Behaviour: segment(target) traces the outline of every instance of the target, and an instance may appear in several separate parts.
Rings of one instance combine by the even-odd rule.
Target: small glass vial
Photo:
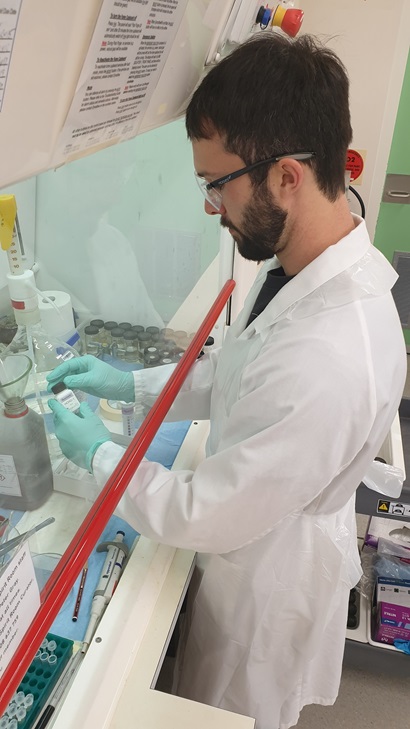
[[[133,325],[131,328],[132,331],[137,335],[140,333],[145,331],[145,328],[141,325]]]
[[[94,326],[98,328],[98,330],[101,330],[104,326],[104,321],[101,319],[94,319],[95,320],[91,320],[89,323],[90,326]]]
[[[124,332],[124,351],[125,349],[124,359],[128,362],[139,362],[139,356],[138,341],[134,332],[131,329]]]
[[[171,328],[167,327],[160,330],[162,331],[160,332],[162,339],[167,340],[172,339],[174,332],[175,331]]]
[[[148,326],[147,328],[146,326],[146,331],[152,335],[153,334],[158,335],[160,334],[160,330],[159,327],[155,326]]]
[[[98,341],[99,334],[99,330],[97,326],[91,325],[87,325],[84,330],[85,342],[85,347],[86,353],[91,355],[98,356],[100,345]]]
[[[160,354],[158,348],[154,346],[151,346],[144,349],[144,366],[148,367],[150,366],[154,366],[155,364],[159,364],[160,360]]]
[[[151,336],[148,332],[144,331],[142,332],[141,332],[137,335],[138,341],[140,360],[143,361],[145,348],[149,347],[152,343]]]
[[[118,359],[124,359],[125,354],[124,331],[121,327],[116,327],[111,330],[111,340],[112,338],[111,346],[111,350],[112,356]]]
[[[101,339],[104,352],[110,351],[111,344],[112,340],[111,333],[112,329],[118,327],[118,323],[114,321],[106,321],[104,325],[100,332]]]
[[[66,409],[74,413],[78,413],[80,407],[80,403],[72,390],[67,388],[63,382],[59,382],[54,385],[51,389],[54,395],[56,400],[62,404]]]
[[[186,340],[187,338],[187,332],[183,330],[176,330],[174,333],[174,338],[173,336],[174,341],[178,344],[181,340]]]
[[[160,364],[160,357],[157,351],[156,353],[149,354],[151,353],[144,354],[144,367],[148,368],[151,367],[156,366]]]

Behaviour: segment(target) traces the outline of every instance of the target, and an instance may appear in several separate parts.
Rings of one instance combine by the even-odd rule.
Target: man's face
[[[227,228],[236,242],[241,255],[248,260],[261,261],[271,258],[283,249],[283,236],[287,215],[286,211],[276,204],[274,197],[266,182],[253,188],[249,175],[245,174],[229,182],[221,189],[222,203],[219,211],[212,207],[209,202],[205,200],[205,211],[209,214],[219,214],[221,225]],[[221,138],[216,133],[212,138],[193,141],[194,164],[196,172],[208,182],[238,170],[245,166],[243,161],[240,157],[225,151]]]

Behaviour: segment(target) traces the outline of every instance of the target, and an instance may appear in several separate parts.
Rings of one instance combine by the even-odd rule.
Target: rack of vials
[[[184,353],[195,333],[188,333],[182,330],[174,330],[170,328],[160,328],[156,326],[150,326],[134,325],[130,322],[103,321],[102,319],[92,319],[84,329],[84,347],[86,353],[99,357],[106,355],[132,363],[138,363],[146,368],[162,364],[167,364],[178,361]]]

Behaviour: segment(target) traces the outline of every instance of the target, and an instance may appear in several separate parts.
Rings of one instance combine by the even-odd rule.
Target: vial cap
[[[124,331],[123,329],[119,327],[114,327],[116,328],[111,329],[111,336],[114,337],[122,337],[124,333]]]
[[[129,340],[135,340],[138,334],[131,329],[130,330],[126,330],[124,333],[124,339],[128,341]]]
[[[89,325],[84,328],[84,333],[87,335],[94,335],[98,334],[99,330],[100,329],[96,326],[92,325]]]
[[[149,333],[147,332],[141,331],[143,332],[139,332],[137,336],[138,336],[139,341],[141,341],[142,342],[151,340],[151,337]]]
[[[204,346],[211,346],[213,345],[215,340],[214,339],[212,336],[209,336],[206,341]]]
[[[108,321],[104,323],[104,328],[109,331],[117,327],[118,327],[118,323],[114,321]]]
[[[90,321],[90,325],[93,326],[94,326],[100,329],[101,328],[104,326],[104,321],[101,319],[95,319]]]
[[[159,334],[159,327],[155,326],[148,326],[146,329],[147,332],[151,334]]]
[[[130,322],[120,322],[118,326],[124,330],[127,330],[132,328],[132,326]]]
[[[63,382],[59,382],[54,385],[51,388],[52,391],[55,395],[63,391],[63,390],[67,389],[65,384]]]
[[[145,331],[144,327],[141,325],[135,325],[133,326],[132,327],[132,331],[136,332],[134,333],[139,333]]]

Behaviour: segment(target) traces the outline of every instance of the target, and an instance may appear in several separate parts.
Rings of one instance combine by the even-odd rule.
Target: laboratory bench
[[[74,727],[108,729],[137,725],[149,729],[158,729],[164,726],[184,728],[195,725],[200,729],[253,729],[253,719],[168,694],[155,689],[157,681],[195,565],[195,553],[163,545],[138,535],[129,526],[126,541],[134,540],[123,574],[98,626],[90,645],[68,687],[62,703],[47,725],[47,729],[70,729]],[[82,479],[78,479],[78,469],[64,459],[55,470],[55,491],[42,508],[24,514],[18,525],[19,531],[24,531],[52,515],[56,521],[35,535],[34,550],[38,555],[62,554],[87,513],[98,491],[93,477],[81,469]],[[209,426],[204,422],[194,422],[189,425],[172,467],[176,469],[193,468],[202,457]],[[68,599],[70,609],[63,607],[49,631],[62,637],[74,639],[74,651],[80,648],[82,638],[75,639],[76,624],[71,623],[72,608],[75,592],[73,588]],[[101,536],[106,539],[111,521],[111,539],[117,527],[125,523],[114,515]],[[114,431],[113,436],[118,443],[127,445],[127,439]],[[116,431],[116,424],[110,423],[110,429]]]

